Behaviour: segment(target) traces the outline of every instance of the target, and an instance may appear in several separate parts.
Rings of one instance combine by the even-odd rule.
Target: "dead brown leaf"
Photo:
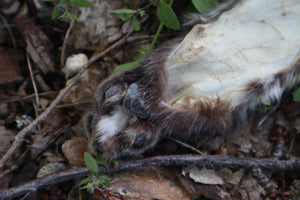
[[[88,142],[87,139],[79,137],[76,137],[72,139],[65,142],[62,146],[62,150],[65,156],[70,164],[80,165],[84,165],[85,163],[83,158],[84,152],[87,152],[87,146]]]

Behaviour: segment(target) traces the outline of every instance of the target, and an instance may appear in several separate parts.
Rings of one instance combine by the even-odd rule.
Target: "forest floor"
[[[93,8],[81,8],[81,12],[75,8],[72,12],[76,13],[81,22],[74,20],[67,21],[51,20],[51,15],[55,4],[51,2],[19,1],[0,1],[1,16],[0,44],[0,199],[36,199],[51,200],[62,199],[208,199],[222,200],[227,199],[300,199],[300,175],[299,171],[300,143],[300,104],[293,101],[289,93],[285,94],[279,105],[264,106],[249,117],[251,122],[229,141],[224,144],[217,152],[208,152],[202,149],[202,155],[190,145],[170,138],[165,138],[154,148],[146,152],[143,156],[113,165],[109,164],[100,168],[100,174],[109,177],[111,187],[97,186],[92,194],[80,188],[79,183],[89,173],[83,160],[83,154],[86,150],[87,140],[83,134],[77,132],[81,116],[93,101],[93,96],[98,84],[113,73],[114,68],[118,65],[133,61],[138,55],[137,50],[147,50],[159,24],[155,14],[155,5],[146,10],[147,16],[141,22],[141,31],[132,31],[129,24],[119,19],[111,10],[127,7],[135,9],[144,6],[146,1],[126,1],[110,0],[98,1]],[[84,53],[90,61],[83,59],[86,70],[68,70],[65,64],[68,57]],[[164,29],[160,35],[157,46],[163,41],[176,37],[180,32]],[[177,2],[173,7],[179,17],[187,5]],[[7,9],[16,4],[16,9]]]

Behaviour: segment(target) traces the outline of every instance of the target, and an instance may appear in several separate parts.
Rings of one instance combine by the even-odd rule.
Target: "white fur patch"
[[[117,110],[113,112],[111,116],[105,116],[101,118],[101,120],[97,123],[96,128],[96,138],[97,136],[99,137],[100,135],[100,141],[103,142],[108,138],[110,138],[114,136],[116,134],[122,129],[123,129],[127,122],[129,118],[129,117],[120,106]]]
[[[295,66],[295,64],[300,58],[300,0],[247,0],[240,3],[233,9],[223,14],[216,22],[204,25],[196,25],[189,33],[176,49],[170,55],[166,63],[166,67],[168,71],[169,77],[168,83],[170,96],[169,104],[172,105],[181,101],[185,102],[186,98],[190,97],[196,99],[206,100],[210,102],[216,99],[229,103],[232,110],[244,102],[245,90],[250,82],[257,81],[261,82],[271,80],[278,74],[286,72]],[[263,98],[277,98],[281,96],[283,89],[278,83],[271,88]]]

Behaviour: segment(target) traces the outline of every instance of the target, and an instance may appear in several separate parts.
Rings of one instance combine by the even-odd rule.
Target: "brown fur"
[[[184,106],[178,108],[168,105],[168,76],[165,66],[166,59],[170,54],[182,40],[183,36],[166,43],[160,48],[152,52],[143,60],[138,68],[110,77],[99,85],[96,95],[96,104],[87,114],[85,118],[85,129],[89,138],[91,150],[98,154],[100,153],[109,158],[114,158],[125,155],[134,155],[143,153],[146,150],[154,146],[159,140],[164,135],[175,137],[185,140],[192,138],[197,141],[206,141],[206,138],[220,136],[230,131],[237,126],[237,122],[241,122],[246,121],[246,113],[248,108],[252,108],[260,101],[269,98],[277,100],[286,87],[292,82],[297,82],[293,79],[299,79],[300,68],[299,61],[288,71],[277,74],[272,74],[265,80],[258,79],[249,81],[245,88],[241,88],[242,100],[239,105],[232,107],[228,105],[230,103],[219,100],[212,102],[208,102],[200,99],[193,103],[192,107]],[[216,19],[221,13],[214,13]],[[232,1],[231,7],[238,1]],[[279,92],[269,92],[278,89]],[[195,19],[193,23],[200,22]],[[219,12],[223,12],[222,8]]]
[[[100,153],[107,157],[112,158],[119,157],[125,155],[136,155],[155,145],[160,138],[164,135],[172,135],[185,140],[191,137],[202,139],[208,136],[212,137],[217,134],[224,133],[231,125],[232,121],[231,114],[227,109],[227,105],[220,102],[213,106],[207,103],[198,102],[193,109],[188,107],[182,110],[176,109],[161,102],[168,100],[167,87],[167,75],[164,66],[165,59],[171,51],[182,39],[178,38],[161,48],[153,52],[146,58],[142,62],[139,68],[114,76],[101,83],[96,94],[97,105],[87,114],[86,127],[90,140],[90,149],[96,154]],[[104,118],[113,116],[113,112],[123,103],[128,87],[133,83],[137,84],[139,89],[139,99],[145,110],[150,115],[145,119],[140,119],[133,113],[127,113],[130,117],[123,129],[112,137],[99,143],[101,137],[106,133],[97,133],[96,127],[96,123]],[[133,145],[136,137],[142,134],[140,144],[136,146]]]

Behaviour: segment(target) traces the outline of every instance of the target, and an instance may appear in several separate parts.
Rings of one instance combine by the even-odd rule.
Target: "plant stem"
[[[139,10],[144,10],[148,8],[149,7],[154,4],[154,2],[158,1],[157,0],[153,0],[155,1],[152,1],[148,4],[142,8],[138,9]]]
[[[148,54],[154,47],[160,33],[161,32],[164,25],[162,22],[161,22],[158,28],[152,41],[148,50],[146,54]],[[167,4],[171,7],[174,1],[175,0],[170,0],[169,4]]]
[[[161,22],[158,28],[152,41],[148,50],[146,54],[147,54],[153,49],[159,35],[164,25],[162,22]]]

